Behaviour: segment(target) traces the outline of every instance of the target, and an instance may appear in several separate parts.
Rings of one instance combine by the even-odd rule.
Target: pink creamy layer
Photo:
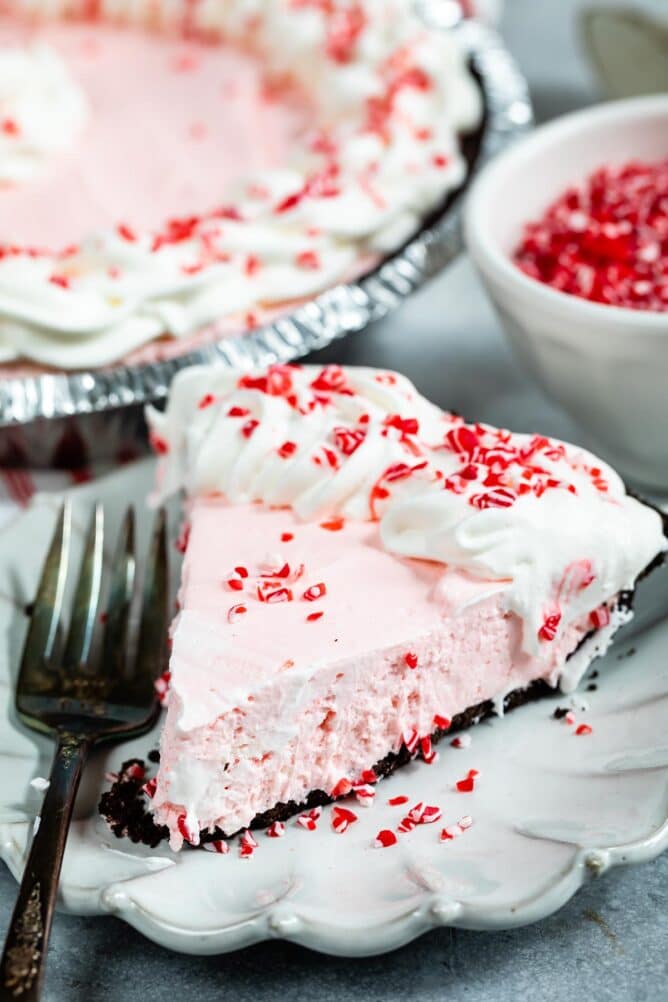
[[[39,39],[57,51],[90,102],[89,122],[73,148],[62,153],[40,178],[20,186],[0,189],[0,241],[57,250],[79,241],[86,233],[124,223],[139,230],[160,228],[168,218],[200,213],[222,204],[229,184],[252,173],[282,165],[296,136],[311,120],[305,102],[268,99],[265,93],[261,67],[257,61],[229,46],[180,41],[98,23],[27,22],[0,15],[0,47],[22,45]]]
[[[279,802],[302,801],[313,788],[330,792],[341,778],[357,779],[361,771],[402,746],[402,735],[413,728],[422,736],[434,731],[434,715],[450,717],[470,706],[546,676],[555,679],[565,658],[577,645],[587,627],[570,628],[558,644],[546,645],[544,662],[521,651],[521,621],[504,610],[502,584],[477,581],[437,564],[394,557],[381,548],[376,523],[349,523],[335,532],[314,523],[300,524],[289,510],[269,510],[259,505],[229,506],[221,499],[196,500],[191,513],[191,533],[183,571],[180,614],[174,626],[170,702],[162,740],[157,792],[153,804],[158,822],[169,825],[173,848],[181,846],[178,818],[184,814],[190,830],[219,826],[230,834]],[[290,585],[294,600],[269,605],[256,599],[254,575],[269,551],[293,569],[303,562],[304,577]],[[226,581],[239,565],[249,571],[242,591],[232,590]],[[323,598],[306,602],[303,591],[322,582],[327,590]],[[248,611],[229,623],[229,608],[242,602]],[[407,665],[406,654],[418,656],[415,670]],[[322,610],[322,618],[309,622],[306,617]],[[284,532],[295,534],[289,542],[280,541]]]

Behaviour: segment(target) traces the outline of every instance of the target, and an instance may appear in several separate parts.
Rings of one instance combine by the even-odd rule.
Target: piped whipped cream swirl
[[[480,96],[454,39],[444,32],[427,29],[406,0],[300,0],[200,0],[196,4],[149,0],[100,0],[99,16],[141,27],[182,32],[237,44],[256,53],[270,79],[290,78],[313,102],[316,124],[285,167],[240,180],[239,192],[221,192],[221,204],[205,214],[169,221],[160,232],[136,232],[127,219],[116,230],[84,235],[75,247],[39,254],[8,244],[0,247],[0,358],[22,358],[67,370],[110,364],[159,336],[185,337],[227,316],[238,316],[243,330],[255,307],[308,298],[355,273],[361,261],[374,260],[400,245],[417,227],[424,215],[464,180],[466,168],[457,137],[480,121]],[[14,9],[47,15],[85,15],[90,5],[73,0],[17,0]]]
[[[48,45],[36,44],[27,47],[0,49],[0,206],[2,185],[26,182],[46,170],[49,162],[54,156],[71,146],[85,125],[89,112],[88,103],[84,94],[71,77],[63,61]]]
[[[637,577],[665,547],[660,515],[627,495],[621,479],[611,468],[586,451],[545,437],[516,434],[484,425],[467,423],[427,402],[407,379],[396,373],[363,368],[276,366],[250,377],[222,367],[198,367],[182,372],[174,382],[166,412],[148,410],[153,444],[159,455],[158,497],[164,497],[184,488],[190,498],[220,492],[231,502],[290,506],[302,520],[335,517],[378,521],[381,541],[390,553],[440,562],[503,588],[508,609],[523,619],[525,649],[534,655],[547,647],[567,625],[590,613],[605,618],[605,604],[633,585]]]

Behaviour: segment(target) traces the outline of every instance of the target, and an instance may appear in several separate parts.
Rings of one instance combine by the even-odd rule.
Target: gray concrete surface
[[[221,958],[193,958],[174,955],[150,943],[115,919],[84,919],[58,915],[54,929],[46,997],[49,1002],[151,1002],[162,999],[208,1002],[222,999],[339,1002],[358,1000],[429,1002],[446,998],[452,1002],[569,999],[624,1002],[652,1002],[668,997],[668,854],[650,865],[613,872],[586,887],[557,915],[532,927],[492,935],[443,929],[388,956],[354,961],[324,957],[290,945],[275,942]],[[568,419],[547,403],[514,364],[496,322],[466,259],[460,261],[389,321],[320,355],[323,359],[397,367],[408,374],[427,395],[450,408],[492,422],[574,438],[581,437]],[[547,118],[595,100],[596,92],[578,50],[574,14],[580,5],[572,0],[508,0],[503,28],[510,46],[529,77],[539,118]],[[0,869],[0,936],[7,926],[16,888],[5,868]]]

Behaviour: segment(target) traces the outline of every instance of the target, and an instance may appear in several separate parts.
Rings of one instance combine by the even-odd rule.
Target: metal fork
[[[62,508],[41,577],[24,646],[16,693],[16,712],[26,726],[56,738],[56,748],[49,783],[23,875],[0,966],[0,1001],[27,1002],[40,999],[49,937],[66,839],[82,769],[94,743],[119,740],[147,731],[159,713],[153,682],[165,668],[167,650],[168,584],[165,510],[158,514],[149,553],[142,598],[136,585],[135,529],[133,508],[127,510],[111,569],[106,616],[100,614],[103,573],[103,507],[95,506],[79,575],[67,640],[61,624],[71,537],[71,508],[67,502]],[[140,625],[131,655],[131,610],[142,604]]]

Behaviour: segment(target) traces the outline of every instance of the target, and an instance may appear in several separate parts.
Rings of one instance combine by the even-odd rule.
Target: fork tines
[[[136,528],[133,507],[127,509],[109,572],[105,573],[105,523],[103,507],[98,502],[93,509],[74,595],[69,628],[63,649],[63,619],[68,565],[72,543],[72,516],[71,505],[68,499],[62,506],[40,580],[24,647],[17,692],[19,709],[22,695],[45,691],[45,678],[50,678],[49,690],[55,695],[56,678],[106,678],[116,686],[135,705],[154,699],[153,683],[164,669],[167,658],[168,594],[167,522],[164,508],[157,514],[144,577],[143,596],[137,587]],[[133,608],[141,606],[141,620],[134,658],[129,657]],[[106,610],[101,612],[105,579],[108,583]]]

